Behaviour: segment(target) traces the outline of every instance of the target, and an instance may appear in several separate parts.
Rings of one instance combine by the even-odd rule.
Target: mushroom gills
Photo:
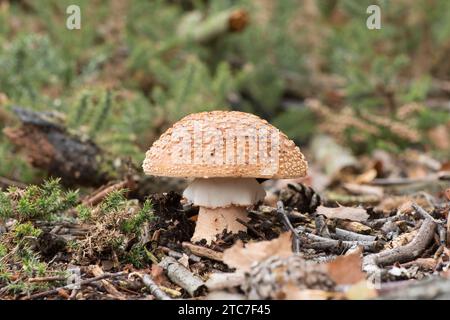
[[[234,205],[237,206],[249,206],[263,200],[266,193],[263,187],[258,183],[256,179],[252,178],[197,178],[186,188],[183,194],[184,197],[195,205],[204,207],[213,208],[226,207]]]

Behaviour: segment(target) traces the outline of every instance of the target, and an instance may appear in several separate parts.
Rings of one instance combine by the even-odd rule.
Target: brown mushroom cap
[[[149,175],[177,177],[195,177],[199,178],[220,177],[285,178],[295,178],[305,176],[307,171],[307,163],[299,148],[288,137],[266,121],[252,114],[235,111],[214,111],[192,114],[187,116],[177,122],[158,139],[147,152],[143,165],[144,172]],[[211,156],[215,159],[212,163],[210,158],[201,158],[204,154]],[[181,160],[180,155],[184,151],[185,157]],[[266,156],[261,156],[261,151]]]

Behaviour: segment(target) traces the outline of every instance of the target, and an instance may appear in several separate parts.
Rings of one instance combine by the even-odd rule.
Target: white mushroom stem
[[[222,233],[224,229],[232,233],[237,233],[241,231],[247,232],[247,228],[236,220],[239,219],[245,222],[249,220],[246,209],[245,207],[231,206],[226,208],[212,208],[200,207],[196,226],[194,234],[190,241],[195,242],[205,239],[209,245],[214,240],[216,240],[216,235]]]
[[[204,179],[195,179],[183,193],[184,197],[200,208],[195,231],[191,240],[194,242],[204,239],[209,243],[216,239],[216,235],[222,233],[224,229],[232,233],[236,233],[240,231],[247,231],[246,227],[236,220],[248,221],[246,207],[254,204],[264,199],[265,192],[262,186],[254,178],[206,178]]]

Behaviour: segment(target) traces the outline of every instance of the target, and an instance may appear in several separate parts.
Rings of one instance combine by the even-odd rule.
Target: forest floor
[[[374,157],[353,158],[353,163],[337,168],[330,176],[320,172],[320,162],[310,166],[308,177],[295,180],[270,180],[263,182],[267,194],[264,203],[249,209],[250,222],[244,223],[248,231],[235,234],[222,233],[211,245],[190,242],[199,209],[185,202],[180,193],[186,181],[174,179],[175,191],[150,195],[141,205],[138,189],[147,183],[166,183],[165,179],[147,178],[137,175],[101,187],[76,199],[69,193],[64,193],[56,179],[41,186],[14,186],[14,181],[1,179],[2,186],[10,186],[5,194],[13,211],[22,212],[21,216],[12,215],[4,221],[1,237],[0,273],[0,298],[8,299],[268,299],[450,298],[450,237],[448,219],[450,207],[450,176],[445,165],[423,154],[411,153],[396,157],[380,152]],[[54,211],[51,216],[37,212],[40,204],[43,211]],[[29,219],[22,219],[25,211],[29,213]],[[315,150],[305,152],[313,157]],[[398,177],[399,171],[403,172],[403,178]]]

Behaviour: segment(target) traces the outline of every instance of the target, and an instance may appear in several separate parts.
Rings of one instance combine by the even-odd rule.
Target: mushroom
[[[200,207],[195,231],[191,241],[195,242],[204,239],[210,244],[224,230],[233,233],[247,230],[245,223],[249,220],[246,208],[264,200],[265,191],[256,179],[261,178],[267,179],[296,178],[306,175],[307,163],[299,148],[288,137],[266,121],[252,114],[235,111],[213,111],[190,114],[177,122],[157,139],[147,152],[143,165],[144,172],[149,175],[194,178],[182,195],[195,205]]]

